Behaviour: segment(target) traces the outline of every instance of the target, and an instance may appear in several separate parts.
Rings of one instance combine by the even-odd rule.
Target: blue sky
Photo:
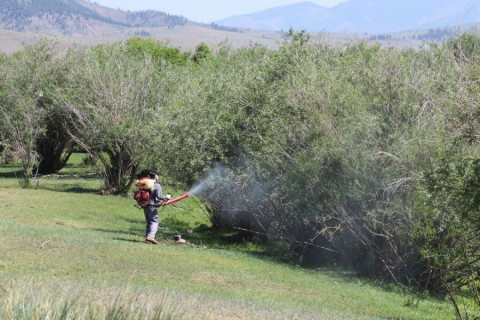
[[[266,9],[306,1],[310,1],[323,6],[330,7],[347,0],[172,0],[87,0],[111,8],[134,11],[147,10],[157,10],[172,14],[181,15],[193,21],[207,23],[232,16],[256,12]]]

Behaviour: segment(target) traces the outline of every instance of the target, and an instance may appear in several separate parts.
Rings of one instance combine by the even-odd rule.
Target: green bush
[[[152,38],[146,38],[137,36],[130,38],[126,41],[126,48],[128,53],[131,57],[136,58],[144,59],[145,56],[148,56],[157,66],[161,66],[165,64],[179,64],[181,65],[186,63],[186,55],[181,53],[179,49],[170,47]]]

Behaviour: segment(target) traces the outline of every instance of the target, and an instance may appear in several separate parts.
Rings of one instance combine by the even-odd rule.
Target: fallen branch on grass
[[[43,249],[44,247],[47,243],[51,242],[51,238],[48,238],[50,239],[42,243],[42,246],[41,244],[40,249]]]

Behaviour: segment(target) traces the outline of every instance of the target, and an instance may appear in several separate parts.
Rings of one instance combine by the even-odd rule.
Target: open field
[[[136,32],[148,32],[149,36],[167,44],[185,51],[195,49],[196,46],[203,42],[212,48],[216,48],[223,43],[227,43],[236,48],[248,46],[257,43],[273,48],[277,48],[277,44],[282,38],[282,34],[278,32],[258,30],[244,30],[244,32],[232,32],[221,30],[212,29],[205,25],[194,23],[189,23],[184,26],[178,26],[174,28],[161,27],[151,28],[125,28],[119,27],[106,30],[105,33],[96,36],[70,35],[44,35],[28,32],[24,33],[0,29],[0,51],[9,54],[19,50],[26,45],[34,43],[42,37],[54,39],[66,46],[70,46],[74,44],[82,46],[87,45],[103,44],[124,41],[129,38],[135,36]]]
[[[248,29],[243,29],[239,32],[220,30],[211,28],[207,25],[195,23],[188,23],[184,26],[177,26],[173,28],[164,27],[148,28],[125,28],[119,27],[107,29],[97,36],[68,35],[44,35],[28,32],[24,33],[0,29],[0,52],[10,54],[21,49],[26,45],[35,43],[41,37],[54,39],[64,46],[78,45],[83,46],[112,43],[124,41],[129,38],[135,36],[136,32],[147,32],[149,36],[170,46],[186,51],[194,50],[199,44],[204,43],[214,50],[223,44],[227,44],[235,48],[245,47],[256,44],[264,45],[273,49],[277,48],[279,43],[282,39],[282,33],[273,31]],[[331,45],[339,45],[369,40],[369,35],[363,34],[318,33],[311,33],[311,43],[323,43]],[[385,46],[398,47],[407,47],[418,48],[424,41],[406,40],[399,36],[385,41],[377,41]]]
[[[27,190],[20,188],[12,166],[0,166],[0,313],[3,319],[64,319],[68,318],[85,319],[276,319],[454,319],[454,314],[449,302],[426,298],[421,299],[417,305],[409,303],[415,296],[411,294],[402,295],[391,285],[379,283],[370,283],[354,276],[351,272],[332,269],[307,269],[277,262],[268,255],[267,248],[247,243],[233,243],[228,236],[215,233],[209,227],[209,222],[197,200],[189,198],[181,202],[182,209],[167,207],[160,212],[161,228],[156,236],[166,241],[158,246],[143,244],[144,221],[142,212],[134,207],[132,199],[113,196],[100,196],[95,192],[102,187],[100,179],[91,173],[92,168],[81,166],[81,155],[76,155],[58,177],[38,180],[35,189]],[[174,246],[171,238],[179,233],[196,248]],[[180,195],[183,191],[164,186],[165,191]]]

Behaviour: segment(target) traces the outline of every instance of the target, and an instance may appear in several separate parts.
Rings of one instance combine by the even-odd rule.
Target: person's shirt
[[[157,182],[155,182],[154,185],[153,189],[152,187],[152,192],[151,197],[150,204],[154,205],[155,204],[159,201],[164,201],[168,200],[168,198],[162,195],[162,189],[161,185]]]

